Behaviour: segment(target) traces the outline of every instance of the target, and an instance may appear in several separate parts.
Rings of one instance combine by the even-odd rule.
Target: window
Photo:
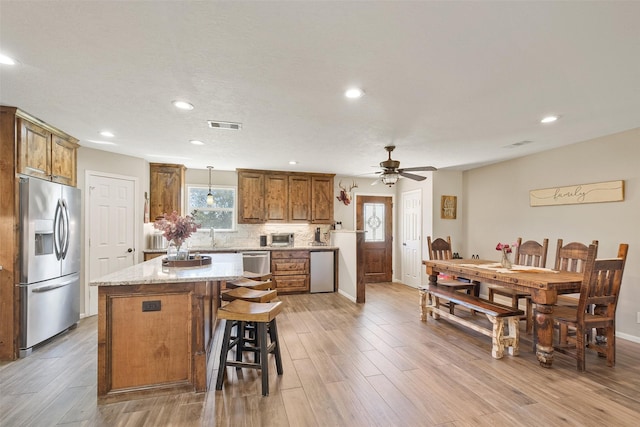
[[[364,203],[364,207],[365,239],[366,242],[385,242],[385,203]]]
[[[207,205],[206,201],[209,188],[205,186],[187,186],[187,211],[193,215],[202,228],[212,228],[217,231],[232,231],[236,229],[236,189],[233,187],[211,187],[211,191],[214,197],[214,202],[212,206]]]

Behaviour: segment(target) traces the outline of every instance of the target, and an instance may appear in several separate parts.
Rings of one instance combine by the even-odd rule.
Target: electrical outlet
[[[640,312],[637,312],[637,323],[640,324]]]
[[[154,300],[152,301],[143,301],[142,304],[142,311],[144,312],[157,311],[161,311],[161,301],[159,300]]]

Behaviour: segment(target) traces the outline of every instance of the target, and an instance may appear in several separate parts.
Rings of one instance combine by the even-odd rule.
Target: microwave
[[[294,247],[294,233],[271,233],[271,246],[276,247]]]

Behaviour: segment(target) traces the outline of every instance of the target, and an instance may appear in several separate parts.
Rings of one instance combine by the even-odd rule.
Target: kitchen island
[[[197,267],[166,267],[162,265],[162,258],[156,258],[104,276],[92,281],[90,286],[98,286],[98,397],[101,402],[136,398],[159,393],[192,391],[199,392],[206,391],[209,384],[213,361],[212,352],[217,311],[220,301],[220,290],[224,281],[236,279],[243,274],[241,254],[203,254],[212,258],[211,264]]]

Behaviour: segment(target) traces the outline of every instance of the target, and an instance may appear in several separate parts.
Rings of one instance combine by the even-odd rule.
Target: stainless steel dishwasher
[[[270,251],[246,251],[242,252],[243,260],[243,267],[244,271],[259,274],[266,274],[271,272],[270,259]]]
[[[310,254],[310,293],[327,292],[334,292],[334,251],[312,251]]]

